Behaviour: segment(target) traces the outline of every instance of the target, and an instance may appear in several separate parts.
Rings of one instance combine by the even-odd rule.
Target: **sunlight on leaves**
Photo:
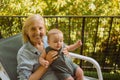
[[[93,11],[97,8],[96,7],[94,3],[92,3],[89,5],[89,9]]]

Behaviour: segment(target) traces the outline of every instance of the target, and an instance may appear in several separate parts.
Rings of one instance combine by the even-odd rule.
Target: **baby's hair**
[[[58,29],[52,29],[49,31],[48,32],[47,36],[49,41],[50,36],[54,34],[62,34],[63,35],[62,31],[61,31]]]

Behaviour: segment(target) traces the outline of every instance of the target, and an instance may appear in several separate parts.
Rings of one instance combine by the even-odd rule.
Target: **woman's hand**
[[[58,58],[58,52],[53,50],[51,52],[50,50],[46,56],[46,60],[49,61],[50,64],[56,59]]]

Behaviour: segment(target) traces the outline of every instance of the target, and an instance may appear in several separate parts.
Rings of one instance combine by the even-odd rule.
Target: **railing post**
[[[84,32],[85,28],[84,30],[85,26],[85,17],[83,17],[82,26],[82,32],[81,30],[82,37],[81,35],[82,44],[80,52],[81,55],[83,55],[84,42]],[[79,66],[80,65],[81,68],[82,66],[82,61],[81,59]]]

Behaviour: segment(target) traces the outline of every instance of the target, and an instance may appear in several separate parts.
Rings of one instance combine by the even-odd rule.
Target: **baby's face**
[[[63,43],[63,34],[54,34],[50,35],[48,42],[49,46],[54,49],[57,50],[58,50],[62,47]]]

